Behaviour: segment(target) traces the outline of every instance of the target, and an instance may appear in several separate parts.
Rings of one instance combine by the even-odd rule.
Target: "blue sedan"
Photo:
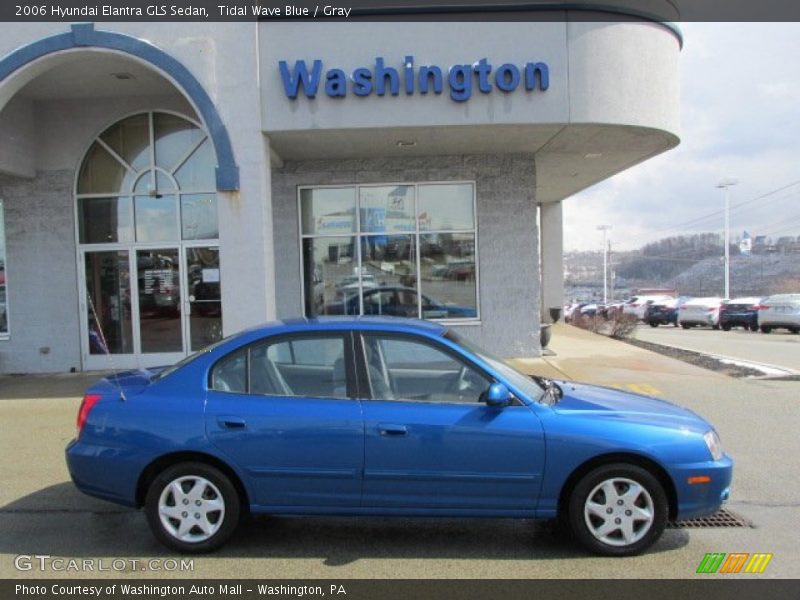
[[[362,317],[276,322],[229,337],[167,369],[132,371],[103,379],[88,390],[78,413],[78,436],[66,448],[68,468],[77,487],[87,494],[133,507],[144,507],[152,532],[166,546],[184,552],[214,551],[232,535],[242,514],[448,516],[559,519],[588,550],[617,557],[641,552],[660,537],[669,519],[685,519],[714,513],[728,497],[733,466],[711,425],[694,413],[663,401],[610,389],[527,377],[439,324],[405,319]]]

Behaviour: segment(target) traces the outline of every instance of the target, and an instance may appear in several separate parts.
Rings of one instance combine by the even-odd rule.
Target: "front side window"
[[[373,400],[398,400],[428,402],[467,403],[477,403],[493,381],[473,366],[443,350],[426,343],[399,337],[366,335],[364,339],[364,358]]]
[[[477,232],[473,183],[420,183],[391,185],[368,185],[299,189],[305,315],[309,317],[324,315],[381,315],[438,319],[478,319],[476,246]]]
[[[301,336],[265,341],[236,352],[218,362],[212,371],[211,387],[217,391],[247,393],[255,395],[348,399],[345,350],[346,345],[344,336],[336,334],[321,336]]]

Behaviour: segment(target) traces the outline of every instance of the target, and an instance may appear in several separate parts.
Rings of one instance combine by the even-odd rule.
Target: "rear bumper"
[[[80,491],[88,495],[131,507],[136,507],[135,483],[138,475],[133,474],[136,468],[121,459],[119,451],[112,448],[86,444],[74,439],[67,446],[65,450],[66,461],[70,476],[73,482]]]
[[[710,515],[718,511],[729,498],[733,469],[733,460],[726,454],[721,460],[681,465],[671,471],[676,486],[677,498],[677,521]],[[705,483],[689,483],[689,478],[708,477],[709,481]]]

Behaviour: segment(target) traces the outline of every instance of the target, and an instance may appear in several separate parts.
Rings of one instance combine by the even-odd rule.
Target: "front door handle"
[[[378,428],[381,436],[390,437],[395,437],[406,436],[408,433],[406,426],[397,424],[392,424],[382,423],[378,425]]]
[[[217,420],[220,426],[225,429],[243,429],[246,427],[246,423],[244,419],[240,417],[232,416],[220,416]]]

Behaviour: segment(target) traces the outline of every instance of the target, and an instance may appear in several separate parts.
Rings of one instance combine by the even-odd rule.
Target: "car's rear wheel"
[[[148,488],[145,504],[146,515],[151,529],[156,538],[167,547],[183,552],[197,553],[213,551],[221,546],[232,534],[238,524],[240,513],[240,500],[236,489],[227,476],[217,469],[207,464],[190,462],[173,465],[157,475]]]
[[[721,327],[717,324],[713,324],[715,325],[712,325],[712,329],[715,330],[719,330],[720,328]]]
[[[685,329],[689,329],[690,327],[691,326],[687,323],[680,323],[681,328]]]
[[[626,556],[640,553],[660,538],[666,526],[668,509],[667,498],[663,487],[650,472],[638,466],[622,463],[600,466],[583,477],[575,487],[569,500],[569,523],[574,536],[588,549],[595,553],[612,556]]]
[[[767,334],[769,334],[771,331],[771,327],[763,325],[760,328],[761,332]]]
[[[649,321],[649,325],[654,328],[656,328],[659,326],[659,322],[655,321]]]
[[[731,326],[729,325],[723,325],[722,328],[726,332],[731,330]]]

